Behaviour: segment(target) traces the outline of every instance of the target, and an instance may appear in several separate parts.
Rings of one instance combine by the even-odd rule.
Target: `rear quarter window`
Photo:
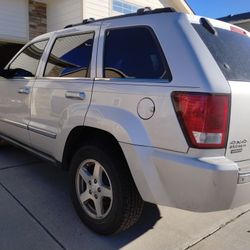
[[[143,26],[141,27],[127,27],[114,29],[106,31],[105,38],[104,59],[103,63],[104,65],[103,69],[105,78],[115,78],[150,79],[163,79],[171,81],[172,77],[170,71],[159,43],[153,31],[149,27]]]
[[[219,66],[224,75],[227,80],[236,81],[245,81],[250,82],[250,38],[246,35],[245,35],[232,31],[214,27],[216,34],[211,33],[204,27],[200,24],[192,24],[195,29],[209,50],[212,55]]]

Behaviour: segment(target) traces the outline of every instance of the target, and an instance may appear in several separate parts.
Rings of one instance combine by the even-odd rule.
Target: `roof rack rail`
[[[143,7],[145,8],[141,8],[137,10],[137,14],[140,15],[145,14],[150,11],[152,11],[151,7]]]
[[[76,26],[87,24],[95,21],[95,19],[93,18],[87,18],[89,19],[84,19],[81,23],[71,24],[65,26],[64,29],[70,28]]]
[[[173,12],[177,12],[175,8],[170,7],[166,7],[164,8],[158,8],[154,10],[152,10],[152,13],[156,14],[158,13],[171,12],[169,13]]]
[[[153,10],[149,7],[144,7],[146,8],[141,8],[136,11],[138,12],[132,13],[131,13],[123,15],[109,17],[95,20],[96,19],[92,18],[84,19],[81,23],[73,24],[68,25],[63,28],[65,29],[69,28],[86,24],[95,22],[102,21],[110,20],[122,18],[136,16],[142,15],[153,14],[163,13],[168,12],[166,13],[176,12],[176,10],[175,9],[170,7],[162,8],[158,8]]]
[[[138,9],[136,14],[138,15],[149,14],[154,14],[168,12],[176,12],[176,10],[174,8],[170,7],[162,8],[158,8],[153,10],[149,7],[144,7],[146,8],[142,8]]]

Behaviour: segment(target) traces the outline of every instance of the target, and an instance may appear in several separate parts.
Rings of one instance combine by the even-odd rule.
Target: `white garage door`
[[[28,39],[28,0],[0,0],[0,40],[4,41],[13,42],[26,42]]]

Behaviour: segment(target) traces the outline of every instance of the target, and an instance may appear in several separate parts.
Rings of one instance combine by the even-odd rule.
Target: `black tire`
[[[143,201],[137,190],[127,165],[125,158],[121,156],[120,152],[114,149],[110,150],[109,147],[102,147],[92,144],[93,145],[81,146],[75,154],[72,160],[70,168],[70,185],[71,197],[75,208],[80,218],[84,223],[86,225],[96,233],[106,235],[120,232],[127,229],[137,222],[142,212],[143,206]],[[78,176],[78,170],[82,163],[88,159],[92,159],[101,164],[105,172],[108,177],[112,187],[112,205],[110,205],[110,209],[104,218],[92,218],[84,209],[77,195],[76,180],[76,175]],[[93,201],[88,200],[89,203]]]

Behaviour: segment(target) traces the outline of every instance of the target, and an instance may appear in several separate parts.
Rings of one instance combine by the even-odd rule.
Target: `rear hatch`
[[[237,162],[250,160],[250,33],[236,26],[215,20],[199,18],[199,23],[192,23],[193,26],[211,53],[223,73],[229,84],[231,89],[231,114],[230,118],[228,139],[226,153],[227,158]]]

